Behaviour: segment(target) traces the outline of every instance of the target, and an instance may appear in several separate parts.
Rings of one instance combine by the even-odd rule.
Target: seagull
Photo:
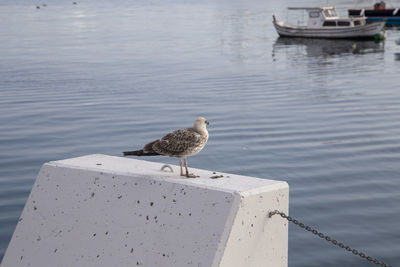
[[[197,154],[203,149],[207,142],[209,135],[206,126],[210,124],[204,117],[197,117],[195,120],[192,128],[179,129],[167,134],[161,138],[144,145],[143,149],[132,151],[127,151],[123,152],[123,156],[166,156],[179,158],[180,168],[180,175],[190,178],[194,178],[199,177],[188,172],[187,157]],[[183,158],[186,174],[183,173],[182,162]]]

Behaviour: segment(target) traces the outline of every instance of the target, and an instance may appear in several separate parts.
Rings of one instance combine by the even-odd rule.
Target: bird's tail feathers
[[[131,151],[127,151],[123,152],[123,156],[154,156],[161,155],[157,153],[152,151],[153,152],[144,152],[144,151],[142,148],[141,150]]]

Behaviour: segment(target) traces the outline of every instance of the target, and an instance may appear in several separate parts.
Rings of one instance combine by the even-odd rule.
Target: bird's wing
[[[153,145],[161,140],[156,140],[154,141],[153,141],[147,144],[143,147],[143,151],[146,153],[150,153],[155,152],[153,148]]]
[[[202,145],[202,140],[201,135],[192,129],[190,128],[185,129],[177,130],[164,136],[163,138],[153,144],[153,149],[157,152],[161,154],[172,156],[182,154],[191,150],[195,147]]]

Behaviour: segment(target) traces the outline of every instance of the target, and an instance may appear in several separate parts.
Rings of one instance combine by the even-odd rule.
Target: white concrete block
[[[179,176],[179,166],[173,166],[174,174],[160,171],[162,164],[133,159],[100,155],[90,155],[82,157],[52,162],[43,165],[38,176],[2,262],[2,267],[26,266],[38,267],[51,266],[150,266],[179,266],[276,267],[287,266],[288,234],[288,224],[276,217],[268,218],[268,212],[277,209],[288,213],[288,186],[285,182],[221,173],[225,177],[212,180],[213,172],[204,170],[190,169],[201,178],[192,179]]]

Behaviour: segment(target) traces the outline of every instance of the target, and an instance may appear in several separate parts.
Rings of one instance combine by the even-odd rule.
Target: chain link
[[[276,211],[269,212],[269,217],[273,217],[272,216],[277,214],[291,222],[321,238],[326,240],[327,241],[356,255],[360,256],[360,257],[378,265],[380,265],[383,267],[393,267],[390,265],[386,264],[379,260],[366,255],[366,254],[350,247],[320,232],[316,230],[311,227],[306,225],[291,217],[282,212],[275,210]]]

